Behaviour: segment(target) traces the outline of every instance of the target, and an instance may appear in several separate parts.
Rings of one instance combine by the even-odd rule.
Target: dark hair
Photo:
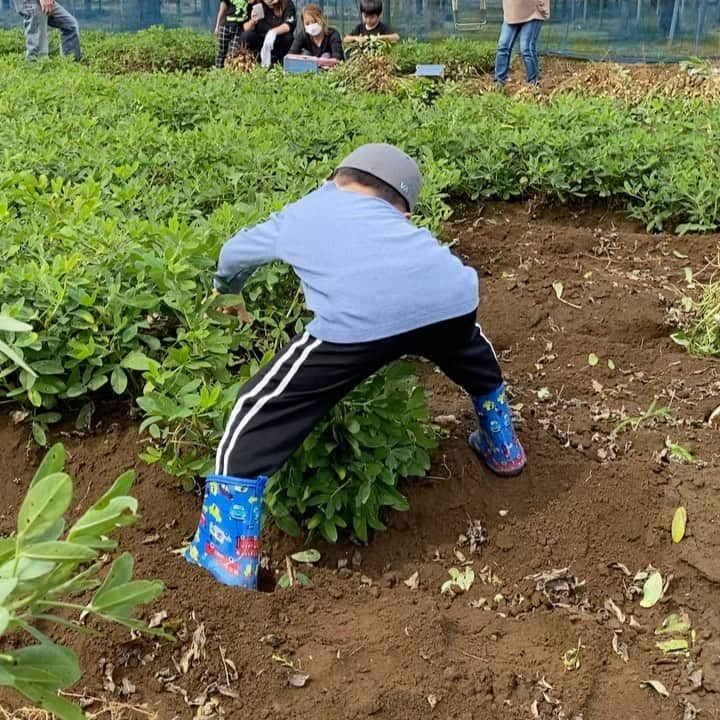
[[[383,11],[383,4],[382,0],[360,0],[360,9],[361,13],[368,15],[381,15]]]
[[[343,167],[337,169],[331,179],[340,179],[350,182],[354,182],[372,189],[377,196],[395,206],[409,211],[408,203],[402,195],[388,184],[375,176],[364,171],[352,168]]]

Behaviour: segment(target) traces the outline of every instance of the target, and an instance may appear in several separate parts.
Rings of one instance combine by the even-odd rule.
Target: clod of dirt
[[[720,693],[720,665],[713,664],[709,664],[702,667],[702,687],[709,692],[716,693]]]
[[[396,586],[399,579],[397,573],[391,571],[384,574],[383,573],[382,580],[385,587],[392,588]]]
[[[429,703],[431,710],[434,710],[439,701],[439,697],[434,694],[431,694],[427,696],[428,705]]]
[[[273,648],[277,648],[281,646],[285,643],[286,639],[283,635],[271,634],[263,635],[260,639],[260,642],[267,645],[271,646]]]

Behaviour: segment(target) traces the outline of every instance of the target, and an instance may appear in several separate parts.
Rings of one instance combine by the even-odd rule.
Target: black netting
[[[552,5],[552,18],[544,24],[540,39],[541,52],[592,58],[610,58],[620,60],[654,61],[690,57],[720,57],[720,0],[559,0]],[[402,36],[424,39],[459,36],[495,42],[498,36],[502,15],[500,0],[385,0],[385,16]],[[214,24],[219,0],[180,0],[176,2],[156,0],[62,0],[63,4],[79,19],[82,29],[131,30],[156,24],[210,29]],[[330,22],[342,32],[349,31],[358,21],[358,0],[330,0],[323,3]],[[20,21],[13,8],[13,0],[0,0],[0,27],[17,27]]]

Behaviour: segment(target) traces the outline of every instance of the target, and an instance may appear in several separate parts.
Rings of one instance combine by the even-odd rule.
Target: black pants
[[[225,61],[228,56],[232,57],[238,53],[240,46],[240,39],[243,32],[243,24],[240,22],[230,22],[226,21],[221,27],[218,33],[218,43],[215,63],[215,67],[221,69],[224,67]]]
[[[266,33],[260,32],[256,29],[241,32],[238,42],[239,44],[255,54],[259,53],[263,45]],[[293,33],[289,32],[282,35],[277,35],[272,52],[272,62],[282,62],[284,56],[288,53],[293,41]]]
[[[260,475],[271,475],[278,470],[331,408],[360,383],[387,364],[405,355],[422,356],[437,364],[446,375],[473,396],[482,396],[496,389],[502,383],[502,375],[492,346],[482,333],[473,313],[424,327],[400,335],[365,343],[341,344],[323,342],[306,333],[297,337],[266,366],[241,388],[217,452],[216,473],[223,475],[250,478]]]

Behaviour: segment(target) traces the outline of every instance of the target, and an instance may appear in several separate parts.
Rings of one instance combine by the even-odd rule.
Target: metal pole
[[[680,5],[681,0],[675,0],[670,30],[669,33],[669,45],[673,42],[677,28]]]

